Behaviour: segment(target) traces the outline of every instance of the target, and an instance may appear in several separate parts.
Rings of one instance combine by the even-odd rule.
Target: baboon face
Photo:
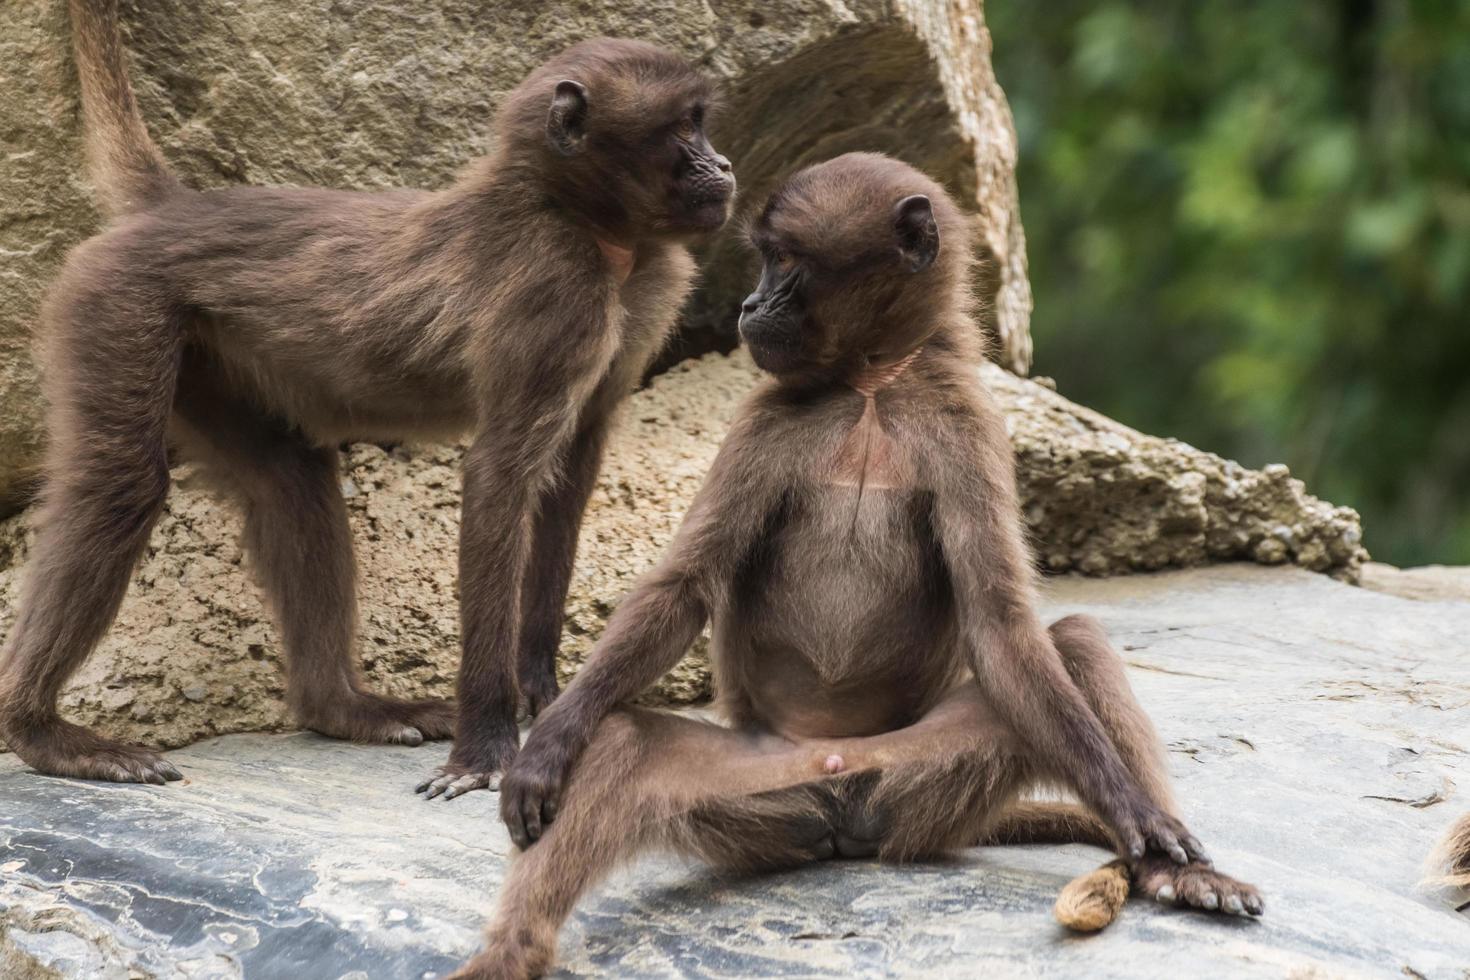
[[[849,154],[799,172],[780,186],[750,226],[749,239],[764,261],[757,289],[743,301],[738,330],[759,367],[781,375],[855,359],[881,362],[902,357],[922,337],[898,336],[893,323],[925,322],[917,315],[925,297],[944,285],[928,272],[939,257],[940,237],[935,201],[950,208],[941,190],[922,174],[895,160],[875,154]],[[894,316],[907,304],[914,305],[915,317]]]
[[[705,129],[712,103],[711,85],[680,58],[650,45],[624,41],[599,41],[577,46],[567,53],[565,69],[570,75],[554,83],[546,118],[546,141],[554,152],[549,164],[579,188],[598,188],[612,211],[607,222],[637,234],[682,236],[703,234],[719,229],[729,217],[736,184],[730,162],[713,148]]]

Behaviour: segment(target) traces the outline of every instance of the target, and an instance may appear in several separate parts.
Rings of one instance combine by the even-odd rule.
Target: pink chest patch
[[[632,272],[635,262],[635,254],[633,249],[620,246],[606,240],[599,238],[597,244],[607,260],[610,272],[619,286],[626,283]]]
[[[920,347],[899,361],[879,367],[869,367],[849,381],[850,386],[864,396],[864,407],[862,415],[837,452],[830,480],[833,485],[881,489],[892,489],[910,484],[914,476],[907,455],[884,429],[877,413],[876,393],[900,376],[918,355]]]

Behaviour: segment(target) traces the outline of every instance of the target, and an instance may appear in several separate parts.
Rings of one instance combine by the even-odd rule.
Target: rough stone
[[[1019,372],[1029,366],[1029,291],[1014,179],[1016,144],[1008,108],[992,73],[980,0],[784,0],[780,2],[661,0],[605,4],[485,2],[481,0],[243,0],[221,4],[174,0],[124,1],[122,12],[142,113],[172,166],[196,187],[231,183],[315,185],[364,189],[444,186],[466,162],[488,150],[489,119],[503,95],[543,58],[584,37],[608,34],[650,39],[680,51],[726,83],[728,112],[714,136],[734,162],[749,202],[796,165],[859,148],[891,152],[933,173],[974,210],[989,272],[981,284],[1001,359]],[[97,229],[81,170],[77,102],[64,0],[11,0],[0,8],[0,199],[0,507],[13,508],[32,484],[42,439],[31,335],[41,294],[69,248]],[[731,344],[733,316],[751,278],[732,234],[713,248],[714,270],[687,315],[688,344],[673,353]]]
[[[1212,561],[1246,560],[1267,564],[1290,563],[1355,582],[1365,553],[1359,516],[1350,508],[1334,506],[1310,496],[1282,463],[1256,471],[1175,440],[1148,436],[1065,399],[1049,388],[986,365],[982,378],[1005,406],[1009,430],[1016,449],[1023,504],[1037,554],[1048,571],[1104,575],[1196,565]]]
[[[1308,498],[1283,469],[1259,474],[1184,446],[1140,435],[991,365],[983,373],[1005,408],[1020,462],[1023,507],[1046,565],[1098,574],[1229,559],[1291,560],[1310,568],[1349,575],[1358,561],[1356,516]],[[68,717],[126,739],[174,747],[211,735],[286,727],[277,637],[242,563],[236,515],[196,486],[184,466],[113,630],[62,696]],[[740,400],[758,377],[744,352],[683,363],[634,396],[626,407],[589,508],[566,611],[560,670],[565,681],[589,651],[611,609],[660,555],[696,491]],[[459,448],[448,446],[394,448],[357,445],[345,455],[346,478],[356,490],[348,499],[360,571],[362,659],[374,688],[399,696],[450,693],[457,662],[456,554],[459,523]],[[28,513],[0,522],[0,635],[9,630],[22,576]],[[650,698],[657,703],[692,703],[708,697],[709,680],[702,642]],[[1267,540],[1282,551],[1263,555]]]
[[[1470,803],[1470,662],[1462,655],[1470,604],[1425,603],[1359,590],[1301,570],[1236,566],[1103,580],[1068,577],[1051,582],[1047,617],[1085,611],[1102,618],[1127,661],[1135,691],[1161,732],[1185,815],[1221,867],[1262,887],[1269,906],[1259,923],[1207,918],[1134,900],[1115,924],[1090,939],[1066,935],[1051,919],[1050,906],[1063,883],[1100,863],[1101,853],[1081,846],[975,849],[948,862],[889,868],[863,861],[835,862],[779,875],[730,879],[663,858],[642,861],[584,899],[561,937],[559,976],[624,978],[1081,976],[1103,978],[1462,978],[1470,957],[1470,917],[1453,909],[1470,896],[1421,890],[1416,883],[1431,843]],[[7,977],[440,977],[478,947],[480,922],[504,874],[509,845],[491,793],[475,793],[449,804],[416,800],[409,787],[447,748],[356,747],[307,735],[248,735],[213,740],[173,754],[188,781],[163,787],[96,784],[38,777],[7,756],[0,769],[0,973]]]

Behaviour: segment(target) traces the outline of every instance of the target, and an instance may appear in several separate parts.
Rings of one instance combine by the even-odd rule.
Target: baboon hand
[[[1200,843],[1179,820],[1149,803],[1143,801],[1118,830],[1126,850],[1126,858],[1135,863],[1143,859],[1146,853],[1156,853],[1166,855],[1176,863],[1181,865],[1193,862],[1207,865],[1212,863]]]
[[[500,801],[501,815],[513,842],[524,851],[538,840],[547,826],[555,819],[569,765],[564,753],[548,741],[531,738],[502,780]]]

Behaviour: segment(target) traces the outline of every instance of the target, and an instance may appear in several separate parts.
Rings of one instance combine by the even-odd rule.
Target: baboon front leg
[[[605,414],[588,420],[570,448],[561,478],[543,491],[533,533],[529,565],[521,590],[521,630],[517,668],[520,693],[528,714],[534,718],[555,699],[559,691],[555,671],[556,654],[560,643],[566,597],[573,567],[583,515],[601,465],[608,426]],[[588,412],[612,411],[595,405]]]
[[[72,291],[53,317],[61,354],[48,373],[48,399],[51,411],[46,486],[25,588],[0,671],[0,736],[21,759],[42,773],[83,778],[156,783],[183,778],[176,768],[153,752],[116,743],[60,719],[56,705],[58,693],[100,640],[117,613],[132,573],[163,507],[170,482],[165,445],[165,429],[178,369],[178,325],[171,316],[136,308],[119,308],[119,296],[137,299],[143,294],[114,291],[111,278],[98,274],[100,286]]]
[[[1066,668],[1114,744],[1120,757],[1154,804],[1176,818],[1180,815],[1170,787],[1162,745],[1152,724],[1128,684],[1122,660],[1113,649],[1101,624],[1090,616],[1073,615],[1056,622],[1048,629]],[[1265,903],[1255,887],[1234,879],[1199,861],[1182,866],[1158,854],[1149,854],[1134,864],[1133,877],[1134,890],[1166,903],[1234,914],[1261,915]],[[1087,831],[1096,839],[1096,824]]]
[[[298,433],[244,405],[216,394],[216,386],[192,371],[182,382],[177,411],[183,447],[207,466],[211,476],[241,500],[245,514],[244,543],[282,637],[287,676],[287,696],[294,715],[304,727],[333,737],[369,742],[413,744],[452,736],[455,715],[453,703],[444,699],[398,700],[368,692],[354,652],[357,622],[354,561],[349,523],[341,491],[337,449],[313,446]]]

